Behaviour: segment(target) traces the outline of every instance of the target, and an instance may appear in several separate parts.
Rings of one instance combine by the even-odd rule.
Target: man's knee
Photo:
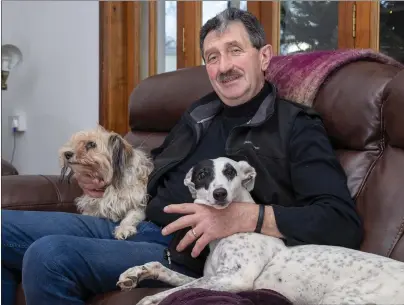
[[[54,276],[65,276],[65,274],[74,264],[74,256],[70,253],[72,248],[69,244],[68,237],[59,235],[50,235],[41,238],[32,243],[26,251],[23,260],[23,281],[33,283],[38,280]],[[41,285],[44,283],[37,283]]]
[[[1,222],[1,229],[3,244],[4,242],[4,241],[8,239],[8,238],[12,233],[15,221],[13,221],[13,217],[14,219],[16,214],[15,212],[17,211],[8,210],[4,210],[2,211]]]

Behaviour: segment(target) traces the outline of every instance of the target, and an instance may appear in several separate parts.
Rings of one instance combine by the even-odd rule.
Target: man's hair
[[[254,48],[258,49],[258,50],[266,44],[265,33],[263,27],[255,16],[249,12],[234,7],[230,7],[220,13],[214,17],[208,20],[202,27],[200,31],[200,48],[202,56],[204,51],[203,48],[203,44],[206,37],[211,31],[223,32],[231,22],[241,22],[244,26],[248,33],[250,41]]]

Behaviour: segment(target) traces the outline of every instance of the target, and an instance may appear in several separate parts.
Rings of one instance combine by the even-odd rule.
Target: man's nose
[[[229,71],[233,68],[233,64],[231,58],[228,57],[230,56],[224,55],[226,56],[221,56],[220,61],[219,68],[221,73],[225,73]]]

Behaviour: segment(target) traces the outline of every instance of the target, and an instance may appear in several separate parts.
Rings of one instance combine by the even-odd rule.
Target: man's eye
[[[208,57],[208,62],[212,62],[216,60],[217,58],[218,57],[213,55]]]
[[[240,49],[236,48],[234,49],[233,49],[230,51],[234,54],[238,54],[242,51]]]

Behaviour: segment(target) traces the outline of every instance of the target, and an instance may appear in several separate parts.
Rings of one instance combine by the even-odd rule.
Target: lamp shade
[[[9,72],[17,65],[22,61],[22,54],[18,47],[15,46],[11,44],[5,44],[7,45],[2,45],[1,52],[2,50],[1,60],[2,58],[2,71],[6,71]]]
[[[2,45],[1,52],[2,50],[1,59],[1,86],[2,90],[7,90],[7,81],[10,71],[17,65],[22,61],[22,53],[19,48],[11,44],[5,44],[7,45]]]

